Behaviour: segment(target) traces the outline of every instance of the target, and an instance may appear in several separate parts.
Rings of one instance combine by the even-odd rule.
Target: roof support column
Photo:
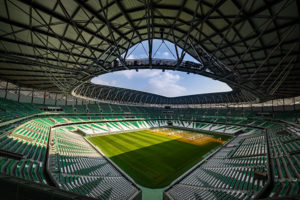
[[[57,104],[57,93],[55,93],[55,107]]]
[[[31,102],[32,103],[33,103],[34,95],[34,89],[32,89]]]
[[[7,98],[8,88],[8,81],[6,81],[5,92],[5,98],[4,96],[5,100]]]
[[[20,102],[20,87],[18,87],[18,101],[16,102]]]
[[[44,96],[43,101],[43,105],[45,105],[46,92],[47,91],[44,91],[44,95],[42,96]]]

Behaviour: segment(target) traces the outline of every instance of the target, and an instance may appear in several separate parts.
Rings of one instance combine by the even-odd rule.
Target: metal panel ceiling
[[[126,65],[116,68],[110,63],[118,57],[122,61],[121,55],[134,45],[144,40],[149,40],[149,45],[154,38],[167,40],[176,44],[205,65],[210,71],[207,76],[226,82],[236,91],[240,90],[241,94],[248,93],[262,101],[270,99],[296,96],[300,94],[300,72],[299,67],[300,45],[300,2],[296,0],[263,0],[259,1],[239,0],[204,0],[200,1],[192,0],[128,0],[124,1],[68,0],[39,1],[25,0],[0,0],[0,78],[22,86],[38,88],[44,90],[71,93],[74,88],[97,75],[119,70],[129,69]],[[189,71],[189,68],[179,68],[175,66],[175,70]]]

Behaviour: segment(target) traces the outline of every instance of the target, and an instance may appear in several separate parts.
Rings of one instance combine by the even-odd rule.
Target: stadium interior
[[[77,199],[159,200],[270,199],[300,199],[300,1],[293,0],[102,0],[0,0],[0,199],[43,199],[48,200]],[[206,93],[171,97],[112,85],[96,84],[91,81],[95,77],[125,70],[139,71],[146,70],[181,72],[203,76],[226,83],[232,91]],[[173,44],[172,58],[155,58],[157,49],[153,47],[154,39]],[[145,58],[130,57],[136,44],[145,50]],[[186,60],[187,55],[193,60]]]

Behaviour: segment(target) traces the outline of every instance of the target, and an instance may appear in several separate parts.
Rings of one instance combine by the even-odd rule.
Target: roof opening
[[[140,70],[127,70],[109,73],[93,78],[92,82],[96,84],[125,88],[157,94],[162,96],[171,97],[183,96],[190,95],[207,93],[231,91],[231,89],[227,84],[204,76],[177,71],[170,70],[148,69],[144,69]],[[176,64],[181,59],[184,61],[189,61],[197,64],[197,65],[201,64],[200,62],[181,49],[181,48],[168,41],[155,39],[152,45],[152,59],[156,61],[163,60],[161,63],[169,63]],[[149,41],[143,41],[130,48],[127,52],[122,55],[123,59],[134,61],[135,59],[139,62],[148,62],[150,52],[149,45]]]
[[[231,88],[227,84],[204,76],[193,74],[188,74],[184,72],[176,71],[172,71],[168,70],[164,72],[162,70],[152,69],[154,70],[147,69],[142,70],[127,70],[109,73],[107,74],[101,75],[92,79],[92,83],[99,84],[130,89],[152,93],[168,97],[173,97],[206,93],[219,92],[231,91]]]
[[[142,59],[149,58],[150,53],[151,51],[152,58],[161,59],[168,59],[177,60],[182,58],[182,60],[187,61],[191,61],[195,63],[199,63],[199,61],[194,58],[190,55],[184,51],[178,46],[166,40],[158,39],[154,39],[152,43],[152,49],[150,52],[149,45],[149,41],[147,40],[139,43],[130,48],[128,51],[122,54],[122,57],[126,59]]]

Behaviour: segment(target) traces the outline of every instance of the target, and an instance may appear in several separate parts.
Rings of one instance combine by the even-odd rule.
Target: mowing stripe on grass
[[[157,135],[150,130],[144,130],[142,131],[137,131],[118,134],[99,136],[88,138],[92,143],[100,148],[106,156],[107,156],[130,176],[139,184],[145,187],[154,188],[159,188],[167,186],[175,179],[202,159],[205,154],[215,148],[222,144],[215,142],[211,142],[201,145],[196,145],[176,140],[158,133]]]
[[[128,134],[127,136],[131,138],[135,138],[133,139],[145,142],[145,144],[155,144],[168,141],[173,140],[165,137],[162,137],[160,138],[145,132],[146,133],[138,133]]]

